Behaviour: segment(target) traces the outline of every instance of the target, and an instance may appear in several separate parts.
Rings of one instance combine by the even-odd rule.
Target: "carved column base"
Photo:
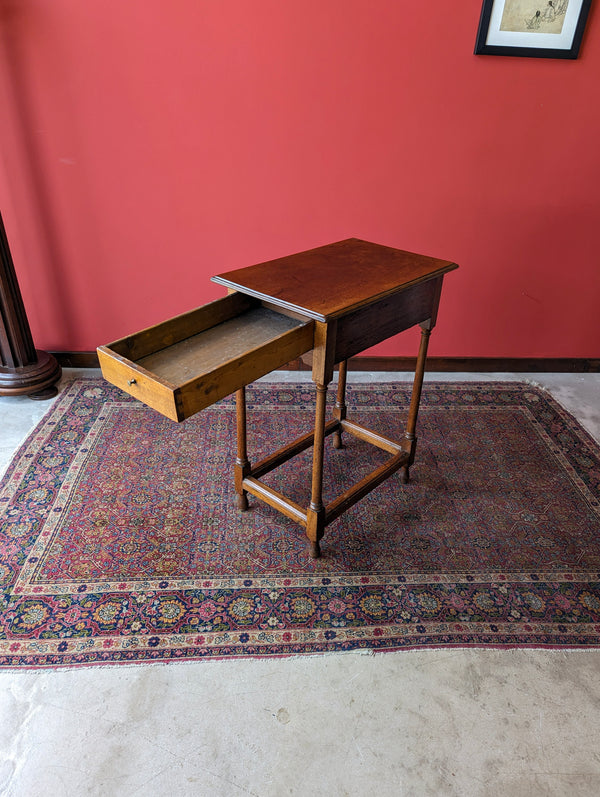
[[[52,355],[44,351],[36,350],[37,360],[29,364],[14,368],[0,366],[0,396],[28,395],[33,400],[45,400],[54,397],[58,391],[54,384],[60,379],[62,371],[61,367]]]

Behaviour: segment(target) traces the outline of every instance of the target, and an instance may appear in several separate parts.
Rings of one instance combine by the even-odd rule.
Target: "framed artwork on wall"
[[[525,56],[530,57],[576,59],[578,55],[590,6],[592,0],[483,0],[482,9],[474,54]]]

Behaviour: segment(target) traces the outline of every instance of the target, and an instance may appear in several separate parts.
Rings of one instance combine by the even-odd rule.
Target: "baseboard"
[[[65,351],[60,352],[51,352],[62,368],[99,368],[99,360],[96,351],[77,351],[73,352]]]
[[[502,358],[468,357],[427,357],[427,370],[431,372],[520,372],[543,373],[600,373],[600,359],[582,358]],[[349,369],[357,371],[389,372],[413,371],[415,367],[416,357],[370,357],[366,356],[353,358],[349,362]],[[99,368],[97,353],[89,350],[88,352],[53,352],[54,357],[63,368]],[[311,370],[299,359],[287,364],[286,370]]]

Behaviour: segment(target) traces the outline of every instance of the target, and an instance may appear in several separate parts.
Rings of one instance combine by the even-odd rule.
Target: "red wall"
[[[209,282],[209,275],[352,236],[457,261],[462,269],[448,276],[430,353],[443,356],[599,357],[600,353],[598,236],[600,164],[600,15],[592,9],[580,57],[577,61],[477,56],[472,54],[482,0],[430,4],[395,0],[75,0],[4,0],[0,5],[0,203],[37,347],[53,350],[87,350],[221,295],[223,290]],[[383,343],[373,354],[414,354],[414,335]]]

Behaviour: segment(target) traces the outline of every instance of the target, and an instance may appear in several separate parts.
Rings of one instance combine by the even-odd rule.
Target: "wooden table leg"
[[[319,542],[324,533],[325,523],[325,508],[322,501],[323,470],[327,385],[317,384],[313,453],[311,499],[307,514],[307,524],[306,533],[310,543],[310,555],[314,558],[318,558],[321,552]]]
[[[251,467],[247,454],[246,413],[245,388],[243,387],[236,392],[236,415],[237,437],[237,455],[235,465],[235,487],[237,494],[237,506],[242,511],[246,511],[248,508],[247,492],[243,489],[243,479],[250,475]]]
[[[401,468],[401,482],[405,484],[409,482],[409,466],[413,463],[416,449],[417,438],[416,435],[416,427],[421,395],[426,359],[429,339],[431,331],[427,326],[422,325],[421,330],[421,337],[414,378],[411,400],[405,433],[402,443],[404,450],[409,452],[410,456],[408,464]]]
[[[335,407],[333,411],[334,417],[341,421],[346,418],[347,408],[345,401],[345,397],[347,370],[347,361],[345,360],[339,363],[338,372],[338,386]],[[333,439],[333,445],[335,449],[339,449],[343,448],[343,444],[341,434],[341,428],[334,432]]]

